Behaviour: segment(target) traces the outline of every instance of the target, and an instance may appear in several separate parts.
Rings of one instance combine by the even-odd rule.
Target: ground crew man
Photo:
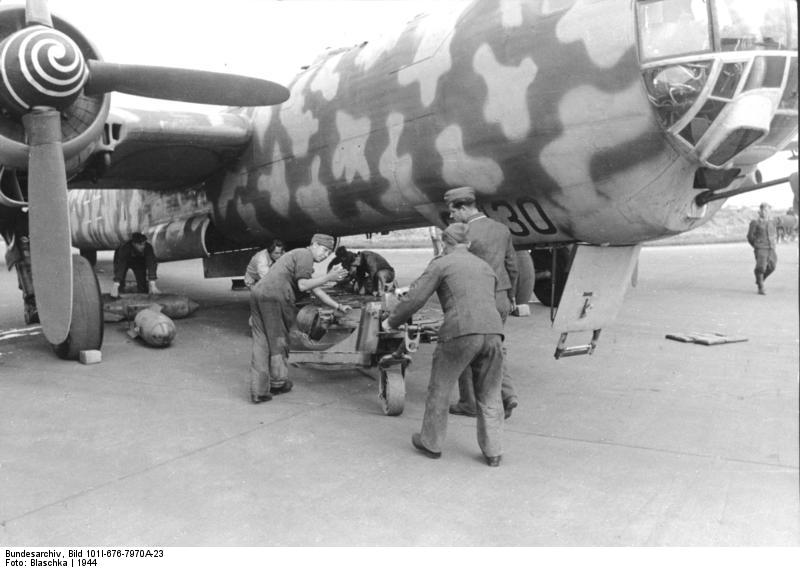
[[[131,239],[119,247],[115,252],[113,259],[114,277],[110,296],[114,298],[119,297],[119,293],[125,292],[125,280],[128,269],[133,270],[137,283],[137,293],[159,294],[160,292],[156,285],[157,275],[157,264],[153,248],[147,241],[146,236],[138,231],[132,234]]]
[[[364,250],[357,254],[352,264],[355,269],[355,277],[359,294],[368,294],[380,295],[385,291],[391,289],[393,285],[395,277],[395,270],[384,257],[379,254],[372,251]]]
[[[334,256],[329,263],[327,269],[328,273],[332,269],[334,265],[339,264],[345,269],[349,270],[356,257],[356,254],[350,251],[344,246],[340,246],[335,249]]]
[[[0,233],[8,245],[5,256],[7,270],[15,269],[17,276],[19,289],[22,293],[24,305],[24,320],[26,324],[36,324],[40,322],[36,301],[33,282],[30,247],[28,231],[28,212],[20,208],[10,208],[0,207]]]
[[[269,271],[251,290],[250,302],[252,326],[252,351],[250,369],[250,396],[253,404],[272,400],[272,395],[287,393],[294,387],[288,378],[289,330],[295,325],[298,310],[295,305],[297,294],[310,291],[328,306],[346,313],[352,309],[348,306],[340,305],[319,287],[325,283],[338,280],[346,276],[346,270],[335,268],[323,276],[313,278],[314,262],[321,262],[331,254],[334,246],[334,237],[322,234],[314,234],[308,247],[290,251],[279,258],[272,266]]]
[[[776,221],[770,217],[770,204],[762,203],[759,209],[759,218],[750,222],[747,239],[754,250],[755,260],[755,277],[759,295],[765,295],[764,280],[775,270],[777,263],[776,245],[777,231]]]
[[[489,466],[499,466],[502,453],[503,412],[501,394],[502,370],[502,322],[495,304],[496,275],[489,265],[468,251],[467,225],[455,222],[443,231],[444,253],[432,260],[419,278],[412,284],[408,293],[381,324],[384,329],[396,328],[426,303],[427,299],[436,291],[444,314],[443,322],[438,333],[438,342],[434,353],[421,432],[412,435],[412,445],[430,458],[439,458],[447,430],[449,397],[455,383],[465,369],[470,368],[476,402],[478,443]]]
[[[515,253],[510,232],[506,226],[489,218],[477,209],[475,190],[470,187],[461,187],[447,191],[444,197],[454,221],[467,224],[470,244],[469,250],[489,264],[497,275],[496,306],[504,325],[508,315],[515,307],[515,295],[518,272]],[[471,416],[475,416],[475,400],[467,370],[464,377],[459,379],[459,402],[450,407],[450,413]],[[509,418],[514,408],[518,407],[518,400],[504,361],[503,372],[502,395],[505,417]],[[503,351],[505,359],[506,351],[504,345]]]
[[[259,280],[265,276],[274,262],[285,253],[285,244],[280,240],[274,240],[268,247],[257,252],[248,263],[244,277],[245,284],[248,288],[252,288]]]
[[[356,258],[356,254],[349,250],[344,246],[340,246],[335,249],[334,256],[328,264],[327,271],[330,272],[335,265],[339,265],[348,272],[348,276],[338,282],[336,286],[348,292],[358,293],[358,287],[355,278],[355,271],[352,266]]]

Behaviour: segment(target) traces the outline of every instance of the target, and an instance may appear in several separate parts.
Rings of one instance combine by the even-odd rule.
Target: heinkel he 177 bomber
[[[29,235],[36,302],[46,338],[64,358],[97,346],[102,336],[97,282],[83,258],[70,259],[70,244],[87,256],[119,246],[135,231],[146,233],[161,261],[203,257],[207,276],[241,276],[243,253],[276,237],[290,244],[305,244],[316,231],[339,236],[445,224],[444,192],[455,187],[473,186],[487,215],[507,225],[523,258],[524,280],[530,284],[534,269],[550,276],[536,281],[535,294],[554,309],[555,326],[563,332],[592,331],[592,344],[567,348],[564,333],[556,354],[590,353],[603,325],[613,319],[633,273],[641,243],[687,231],[707,222],[731,193],[754,187],[757,166],[797,137],[797,3],[793,0],[477,0],[418,16],[392,34],[322,54],[284,89],[273,83],[224,75],[107,64],[84,35],[64,19],[50,16],[45,1],[29,1],[26,7],[0,6],[0,163],[3,167],[0,230],[15,250],[28,238],[24,209],[30,209]],[[110,90],[159,98],[230,105],[216,112],[131,111],[109,109]]]

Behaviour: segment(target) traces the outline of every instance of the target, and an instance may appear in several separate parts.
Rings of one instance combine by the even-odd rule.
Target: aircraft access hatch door
[[[616,318],[631,280],[642,245],[622,246],[598,246],[581,244],[576,246],[568,276],[552,325],[554,329],[561,332],[561,338],[555,354],[556,359],[566,356],[588,354],[592,353],[602,328]],[[593,335],[591,343],[583,346],[566,347],[566,337],[569,332],[591,331]]]

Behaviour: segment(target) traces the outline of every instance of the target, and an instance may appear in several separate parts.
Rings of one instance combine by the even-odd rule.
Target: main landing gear
[[[100,287],[95,274],[89,262],[84,258],[78,255],[73,255],[73,297],[72,318],[67,338],[59,344],[51,344],[57,356],[62,359],[77,360],[82,350],[99,350],[103,340],[103,317]]]
[[[534,294],[544,305],[549,307],[558,306],[566,283],[571,259],[572,247],[568,246],[563,246],[550,249],[533,250],[531,254],[536,272],[537,278],[534,287]],[[542,278],[538,278],[541,274]]]
[[[558,306],[568,276],[573,246],[557,246],[547,249],[535,249],[531,251],[517,251],[517,263],[519,271],[516,292],[516,304],[524,304],[530,301],[532,293],[544,305],[550,307]]]

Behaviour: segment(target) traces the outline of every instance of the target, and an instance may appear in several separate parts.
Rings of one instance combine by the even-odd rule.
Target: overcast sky
[[[76,26],[92,41],[106,61],[193,68],[258,76],[286,84],[302,66],[309,63],[326,48],[349,46],[380,36],[383,29],[405,23],[420,12],[463,0],[233,0],[211,2],[180,0],[50,0],[51,10]],[[754,206],[765,200],[782,211],[791,206],[793,196],[787,185],[731,198],[727,204]],[[787,153],[782,153],[760,166],[766,180],[782,177],[797,169],[797,161],[786,161]],[[186,104],[147,100],[114,93],[112,102],[119,106],[186,108]]]
[[[429,7],[453,4],[440,0],[237,0],[206,2],[179,0],[139,0],[135,2],[111,0],[50,0],[51,10],[74,24],[86,34],[107,61],[189,67],[211,70],[256,75],[284,82],[294,76],[300,66],[308,63],[325,48],[349,46],[379,36],[382,29],[404,23]]]

